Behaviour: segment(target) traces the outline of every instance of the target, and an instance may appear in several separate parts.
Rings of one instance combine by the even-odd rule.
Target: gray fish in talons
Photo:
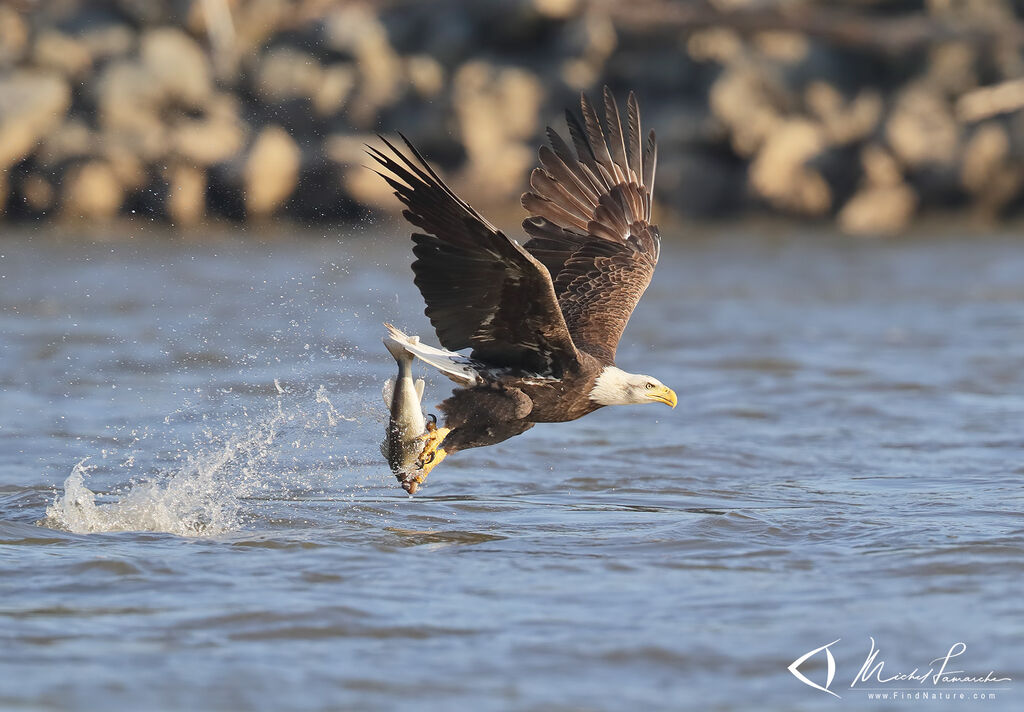
[[[422,471],[418,461],[424,446],[423,436],[426,430],[426,422],[421,404],[424,387],[423,379],[413,379],[412,364],[414,357],[393,335],[399,333],[389,324],[384,324],[392,335],[384,338],[383,343],[398,363],[398,375],[395,381],[388,380],[384,385],[383,398],[390,411],[390,417],[386,430],[386,436],[380,447],[393,472],[406,490],[411,494],[415,492],[419,483],[416,478]]]

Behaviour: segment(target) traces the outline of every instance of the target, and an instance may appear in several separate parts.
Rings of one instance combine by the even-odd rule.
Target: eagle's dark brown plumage
[[[370,147],[369,153],[386,171],[380,173],[405,205],[404,216],[422,232],[413,233],[415,281],[426,302],[426,312],[442,345],[451,352],[471,348],[470,356],[417,352],[417,342],[409,341],[409,350],[465,386],[440,406],[447,420],[429,453],[444,439],[438,455],[502,441],[538,423],[573,420],[604,405],[654,400],[675,405],[675,394],[651,377],[628,374],[614,367],[616,347],[632,312],[652,278],[660,250],[660,234],[650,221],[657,152],[654,132],[643,138],[638,103],[631,92],[627,101],[625,127],[611,92],[604,88],[605,126],[586,96],[581,97],[582,121],[569,111],[566,115],[573,149],[551,127],[546,131],[551,145],[539,149],[540,166],[534,170],[522,202],[531,215],[522,225],[530,238],[523,246],[508,237],[452,192],[403,135],[408,154],[382,138],[392,155]]]

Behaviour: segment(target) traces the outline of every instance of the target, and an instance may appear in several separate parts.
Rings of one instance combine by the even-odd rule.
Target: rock
[[[56,193],[52,184],[36,172],[25,177],[21,189],[26,208],[32,213],[41,214],[50,210],[54,205]]]
[[[91,68],[93,59],[88,47],[85,43],[78,39],[52,29],[47,29],[40,33],[33,46],[33,62],[40,67],[57,71],[69,78],[76,79],[85,76]]]
[[[820,174],[807,166],[808,162],[823,151],[827,144],[824,132],[820,125],[805,119],[787,119],[768,136],[749,168],[749,180],[754,191],[775,207],[785,211],[810,216],[824,215],[831,208],[832,196],[828,185]]]
[[[759,53],[769,60],[785,64],[795,64],[805,61],[809,54],[809,41],[806,36],[798,32],[776,31],[763,31],[755,34],[752,39],[753,44],[757,49]]]
[[[905,230],[914,214],[918,201],[916,192],[905,183],[899,163],[886,149],[877,144],[869,144],[862,149],[861,156],[864,178],[861,186],[839,212],[838,219],[840,229],[849,234],[871,236],[881,236],[897,234]]]
[[[956,115],[961,122],[968,123],[984,120],[1001,114],[1015,112],[1024,107],[1024,79],[1012,79],[992,86],[988,86],[977,89],[960,96],[956,104]]]
[[[138,190],[146,184],[150,177],[147,172],[146,167],[129,145],[119,140],[115,135],[111,137],[103,137],[101,155],[110,165],[121,185],[128,191]]]
[[[861,140],[876,130],[882,113],[883,105],[881,95],[875,90],[862,90],[851,102],[846,102],[841,93],[832,86],[822,81],[811,82],[805,91],[805,103],[814,115],[823,125],[828,141],[833,144],[845,144]]]
[[[763,71],[751,65],[743,64],[729,68],[715,81],[710,90],[709,103],[713,115],[727,127],[733,149],[741,156],[749,157],[756,153],[764,142],[784,120],[784,93],[780,85]]]
[[[157,84],[165,100],[172,100],[193,108],[201,108],[212,93],[212,84],[209,65],[204,51],[193,39],[179,30],[171,28],[160,28],[146,31],[140,40],[140,56],[147,74],[147,80]]]
[[[94,62],[102,61],[129,54],[136,47],[136,34],[129,26],[121,24],[109,24],[84,29],[78,38],[83,44]]]
[[[347,101],[358,80],[358,70],[354,64],[338,63],[323,68],[313,55],[288,47],[283,47],[270,51],[260,63],[255,80],[255,90],[265,103],[278,104],[298,99],[309,99],[317,116],[330,116],[336,114]]]
[[[356,127],[369,127],[383,107],[392,105],[399,97],[405,81],[402,61],[390,44],[385,27],[369,6],[361,4],[345,4],[333,10],[324,20],[324,31],[328,46],[337,51],[350,54],[355,57],[359,75],[359,80],[355,98],[351,101],[350,120]]]
[[[19,11],[10,5],[0,5],[0,68],[12,65],[19,61],[27,49],[29,37],[29,28]]]
[[[205,213],[206,173],[200,168],[182,163],[178,163],[169,168],[165,174],[168,185],[166,212],[172,223],[179,226],[192,226],[201,221]]]
[[[438,62],[428,55],[414,55],[405,58],[406,70],[410,84],[421,98],[429,98],[437,95],[444,89],[445,77],[444,69]]]
[[[357,70],[353,65],[337,63],[324,69],[320,83],[316,88],[312,97],[314,110],[320,116],[331,116],[338,113],[346,104],[357,82]]]
[[[325,144],[327,158],[340,166],[343,186],[345,193],[357,202],[378,209],[392,211],[397,207],[392,188],[378,175],[365,167],[373,163],[365,154],[367,145],[382,147],[378,138],[371,134],[338,134],[330,137]],[[397,145],[401,145],[399,137],[389,137]]]
[[[577,91],[588,89],[595,85],[607,62],[618,44],[618,36],[614,25],[610,18],[601,13],[587,12],[567,26],[564,42],[569,53],[574,56],[563,63],[561,73],[563,80],[571,88]]]
[[[47,133],[60,125],[70,105],[71,99],[70,89],[63,79],[53,74],[28,71],[17,71],[5,76],[0,76],[0,173],[5,171],[30,153]]]
[[[563,20],[575,15],[579,10],[579,0],[532,0],[534,10],[539,14],[549,18]]]
[[[538,116],[543,90],[536,76],[517,68],[497,68],[484,62],[474,61],[461,66],[454,78],[454,99],[462,140],[469,158],[465,179],[481,194],[496,200],[519,193],[525,176],[534,163],[534,149],[524,142],[532,138],[538,127]]]
[[[127,145],[145,162],[155,162],[164,156],[168,147],[167,129],[159,114],[164,96],[161,86],[154,82],[145,68],[134,62],[126,60],[120,60],[111,63],[103,70],[97,82],[97,99],[99,124],[104,134],[110,136]]]
[[[266,44],[268,39],[288,21],[292,19],[295,11],[294,3],[287,0],[251,0],[244,3],[232,3],[229,19],[231,23],[231,43],[224,51],[230,54],[220,59],[222,73],[231,71],[239,58],[253,54]],[[213,34],[224,31],[205,26],[205,13],[203,13],[204,26],[200,29],[207,34]],[[216,19],[214,24],[223,24],[223,20]]]
[[[52,130],[44,137],[35,154],[36,161],[43,166],[52,167],[70,159],[83,157],[91,154],[95,149],[97,142],[95,135],[84,121],[72,118],[64,122]]]
[[[912,167],[919,167],[929,164],[948,164],[954,159],[959,143],[959,127],[953,116],[949,103],[935,90],[919,82],[903,89],[897,97],[895,106],[886,123],[885,130],[886,137],[896,156],[904,163]]]
[[[881,236],[897,234],[906,228],[915,211],[917,200],[914,191],[904,184],[892,186],[867,185],[860,189],[843,207],[838,216],[839,227],[848,234],[868,236]]]
[[[268,52],[261,61],[256,75],[255,88],[258,94],[265,102],[278,103],[289,99],[301,97],[311,98],[316,94],[323,77],[323,71],[319,63],[312,55],[290,47],[279,47]]]
[[[978,81],[975,65],[977,61],[976,52],[970,44],[964,41],[949,41],[930,48],[927,75],[927,82],[939,89],[949,96],[958,96],[977,87]]]
[[[170,130],[170,142],[176,154],[190,162],[202,166],[208,166],[228,160],[238,154],[244,146],[246,138],[246,128],[239,118],[236,98],[226,93],[212,99],[204,117],[195,119],[183,117],[174,122]]]
[[[1019,195],[1024,179],[1024,167],[1011,156],[1011,144],[1006,131],[1000,123],[990,122],[978,127],[965,146],[961,171],[961,183],[972,197],[975,211],[984,216],[993,217]]]
[[[866,182],[876,186],[897,186],[903,182],[903,175],[899,164],[893,156],[884,148],[877,144],[869,144],[861,150],[861,162]]]
[[[68,173],[64,180],[65,185],[61,211],[68,218],[94,221],[110,219],[117,213],[124,199],[123,188],[110,165],[103,161],[93,160],[75,167]]]
[[[270,215],[284,203],[295,189],[301,161],[301,153],[299,147],[289,134],[280,126],[270,126],[263,129],[257,137],[246,161],[244,169],[245,200],[247,215],[263,217]]]
[[[688,55],[696,62],[714,62],[725,65],[729,64],[740,59],[744,53],[744,41],[734,30],[723,27],[713,27],[708,29],[695,31],[688,38],[686,42],[686,48]]]

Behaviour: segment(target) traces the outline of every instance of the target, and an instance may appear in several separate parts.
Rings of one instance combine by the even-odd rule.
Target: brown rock
[[[70,118],[49,132],[43,139],[35,155],[36,160],[42,165],[51,167],[70,159],[82,157],[92,154],[97,144],[97,139],[86,123],[78,119]]]
[[[27,208],[34,213],[44,213],[54,206],[55,192],[53,185],[37,173],[32,173],[25,177],[22,187],[22,192]]]
[[[956,115],[961,122],[969,123],[984,120],[1001,114],[1015,112],[1024,107],[1024,79],[1014,79],[973,90],[959,97],[956,104]]]
[[[917,201],[914,191],[903,183],[892,186],[865,185],[843,207],[838,216],[839,226],[845,233],[866,236],[885,236],[899,233],[905,229],[913,216]]]
[[[738,59],[744,54],[744,41],[734,30],[723,27],[713,27],[705,30],[699,30],[691,34],[687,40],[686,45],[687,52],[692,59],[699,62],[715,62],[721,64],[729,64]]]
[[[243,148],[246,137],[246,128],[238,116],[237,102],[233,96],[225,94],[216,97],[210,101],[206,115],[201,119],[181,118],[176,121],[171,129],[170,141],[176,153],[189,161],[202,166],[207,166],[228,160],[238,154]]]
[[[538,127],[538,116],[543,90],[536,76],[517,68],[497,68],[484,62],[474,61],[461,66],[454,78],[454,99],[463,143],[469,158],[465,179],[478,192],[496,200],[519,192],[524,177],[534,163],[534,151],[525,141],[532,138]]]
[[[147,182],[148,178],[146,168],[138,156],[132,151],[130,146],[121,141],[117,137],[106,136],[102,142],[101,155],[109,164],[118,180],[127,191],[138,190]]]
[[[167,149],[167,131],[160,112],[164,96],[162,88],[158,83],[154,82],[145,68],[134,62],[123,60],[113,62],[105,68],[97,81],[97,89],[99,112],[99,123],[104,133],[127,145],[146,162],[153,162],[163,157]]]
[[[87,45],[78,39],[52,29],[48,29],[41,32],[35,41],[33,49],[33,62],[40,67],[57,71],[69,78],[79,78],[85,75],[92,67],[92,56]]]
[[[533,6],[536,12],[541,15],[555,19],[566,19],[576,14],[579,9],[579,0],[533,0]]]
[[[84,30],[79,38],[94,61],[104,60],[129,54],[136,47],[136,34],[129,26],[120,24],[112,24]]]
[[[204,51],[192,38],[179,30],[171,28],[160,28],[147,31],[140,40],[140,56],[147,75],[147,80],[156,84],[164,97],[194,108],[202,107],[213,91],[209,65]]]
[[[94,160],[75,167],[69,172],[64,181],[65,187],[62,208],[65,217],[73,219],[100,220],[107,220],[115,215],[123,202],[124,194],[123,188],[109,164],[103,161]]]
[[[323,77],[323,70],[316,58],[305,52],[289,47],[281,47],[270,51],[261,60],[256,76],[255,87],[259,96],[266,102],[276,103],[295,98],[310,98],[316,93]]]
[[[713,114],[726,128],[730,136],[732,147],[740,156],[749,157],[756,153],[765,141],[783,121],[784,110],[783,91],[780,85],[762,69],[751,64],[741,63],[728,69],[712,85],[709,102]]]
[[[1006,131],[1000,123],[991,122],[978,127],[964,148],[961,181],[965,189],[971,194],[976,212],[984,216],[993,217],[1011,201],[1019,195],[1024,179],[1024,167],[1011,156],[1011,143]]]
[[[831,191],[828,184],[818,172],[807,166],[808,161],[823,151],[827,145],[825,133],[820,125],[805,119],[788,119],[768,136],[749,169],[750,183],[755,192],[779,209],[809,216],[821,216],[829,210],[832,200]]]
[[[428,55],[414,55],[405,58],[406,70],[412,88],[423,98],[433,97],[440,93],[444,87],[445,76],[444,69],[439,62]]]
[[[928,82],[951,96],[958,96],[977,87],[978,81],[975,66],[977,59],[975,49],[966,41],[951,41],[939,44],[930,50],[927,77]]]
[[[899,164],[893,156],[883,147],[877,144],[870,144],[861,149],[861,160],[866,183],[876,186],[896,186],[903,183],[903,175]]]
[[[828,141],[833,144],[845,144],[861,140],[874,131],[878,124],[883,108],[882,98],[876,90],[862,90],[851,102],[846,102],[840,92],[825,82],[817,81],[810,84],[805,91],[805,102],[810,110],[823,125]]]
[[[167,213],[172,222],[179,226],[192,226],[201,221],[205,213],[205,197],[207,181],[205,172],[197,167],[179,163],[169,168],[166,174],[168,185],[167,206]]]
[[[0,77],[0,172],[4,171],[30,153],[44,136],[63,121],[71,100],[69,87],[63,79],[55,75],[26,71],[17,71],[5,77]]]
[[[18,11],[9,5],[0,5],[0,67],[13,64],[21,59],[28,45],[29,27]]]
[[[324,25],[328,45],[333,49],[349,53],[356,57],[359,77],[356,95],[350,104],[350,120],[357,126],[369,126],[376,117],[381,108],[391,105],[398,99],[405,83],[402,60],[390,44],[386,29],[369,5],[359,4],[345,4],[336,8],[325,18]]]
[[[897,98],[895,106],[886,123],[886,137],[895,154],[904,164],[914,167],[920,167],[930,164],[948,164],[953,160],[958,147],[960,130],[948,102],[935,90],[923,84],[914,84],[902,90]]]
[[[762,55],[771,61],[775,61],[785,64],[796,64],[805,60],[808,56],[810,43],[806,36],[798,32],[776,31],[764,31],[756,33],[753,37],[753,44]]]
[[[366,146],[380,146],[380,140],[374,134],[338,134],[328,138],[325,147],[328,159],[341,166],[342,182],[346,194],[360,204],[390,211],[395,210],[399,205],[394,197],[392,188],[378,175],[367,167]],[[399,137],[390,137],[396,141],[401,145]]]
[[[323,72],[320,84],[316,88],[312,97],[314,109],[319,116],[328,116],[336,114],[347,102],[357,82],[357,71],[353,65],[339,63],[327,67]]]
[[[605,13],[586,12],[567,26],[566,44],[574,56],[563,63],[561,73],[563,79],[569,87],[579,91],[591,88],[597,81],[607,61],[614,51],[618,43],[618,36],[614,23]]]
[[[301,153],[297,144],[285,130],[278,126],[270,126],[263,129],[257,137],[246,161],[244,169],[245,197],[246,211],[250,216],[268,216],[280,207],[294,191],[297,181],[301,160]]]

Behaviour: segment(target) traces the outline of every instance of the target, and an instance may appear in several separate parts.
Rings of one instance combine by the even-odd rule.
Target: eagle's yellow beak
[[[650,392],[648,397],[656,401],[664,403],[675,409],[677,403],[677,397],[674,391],[666,386],[661,386]]]

